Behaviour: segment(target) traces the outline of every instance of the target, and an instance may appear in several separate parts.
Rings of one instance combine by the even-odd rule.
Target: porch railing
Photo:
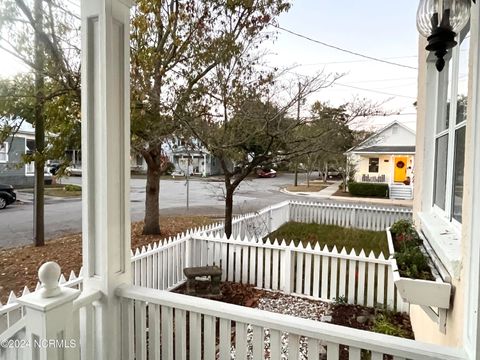
[[[389,179],[387,175],[383,174],[375,175],[366,174],[362,174],[361,177],[361,182],[381,183],[385,183],[388,182]]]
[[[385,355],[390,355],[396,360],[406,359],[419,360],[455,360],[466,359],[461,350],[423,343],[386,335],[367,332],[360,330],[284,315],[157,290],[131,286],[117,289],[117,295],[122,298],[122,316],[129,321],[129,326],[122,327],[122,359],[188,359],[192,360],[237,359],[321,359],[336,360],[347,357],[351,360],[369,358],[373,360],[383,360]]]

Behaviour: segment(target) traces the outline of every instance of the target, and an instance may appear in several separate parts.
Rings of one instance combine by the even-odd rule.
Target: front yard
[[[58,262],[66,278],[72,270],[77,276],[82,264],[82,241],[81,234],[69,234],[53,240],[47,241],[44,247],[37,247],[30,245],[10,249],[0,250],[0,302],[5,303],[12,290],[18,297],[25,285],[33,292],[38,280],[38,269],[45,261],[53,261]],[[132,240],[131,244],[132,250],[176,235],[193,228],[210,224],[215,221],[209,217],[197,216],[181,216],[177,217],[160,217],[161,235],[142,235],[143,222],[132,223]]]

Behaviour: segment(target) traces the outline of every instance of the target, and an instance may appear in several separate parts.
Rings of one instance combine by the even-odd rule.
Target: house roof
[[[415,146],[370,146],[372,147],[368,147],[359,149],[355,149],[348,151],[351,153],[365,153],[388,154],[414,154],[415,152]]]
[[[380,152],[380,150],[377,151],[375,148],[404,148],[406,147],[414,150],[407,151],[399,151],[403,153],[408,152],[415,153],[415,146],[374,146],[364,147],[364,145],[369,144],[371,140],[379,136],[386,131],[395,125],[397,125],[404,129],[410,133],[415,136],[416,135],[415,131],[395,120],[384,127],[377,131],[369,137],[356,146],[351,148],[344,153],[346,154],[351,153]],[[395,153],[400,152],[395,150],[385,152],[388,153]],[[375,149],[373,150],[366,150],[368,149]]]

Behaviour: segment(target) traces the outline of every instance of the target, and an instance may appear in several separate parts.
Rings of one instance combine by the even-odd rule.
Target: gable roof
[[[372,151],[367,149],[379,148],[379,150],[385,146],[374,146],[364,147],[364,145],[369,143],[369,142],[382,134],[395,125],[397,125],[404,129],[410,133],[414,136],[416,135],[415,131],[395,120],[382,128],[363,141],[359,144],[347,150],[345,154],[362,150],[362,152],[382,152],[380,151]],[[411,149],[412,147],[408,147],[410,151],[407,152],[414,152],[416,147],[413,145],[413,151]],[[386,152],[398,152],[397,149],[392,149]],[[400,146],[391,146],[397,148]]]

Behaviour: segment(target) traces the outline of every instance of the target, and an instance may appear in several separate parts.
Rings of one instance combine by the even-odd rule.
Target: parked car
[[[257,176],[260,178],[273,178],[277,176],[277,172],[275,170],[271,169],[260,169],[258,170],[257,171]]]
[[[60,167],[60,163],[54,162],[51,163],[47,165],[49,173],[53,175],[56,175]]]
[[[340,179],[342,178],[341,174],[339,170],[334,168],[328,168],[327,173],[327,179]],[[323,171],[319,171],[319,177],[323,177],[324,176],[324,172]]]
[[[0,184],[0,209],[3,209],[10,204],[14,203],[16,200],[16,193],[14,192],[14,188],[12,185]]]
[[[82,169],[81,167],[77,167],[73,165],[72,166],[68,166],[65,170],[65,175],[68,176],[81,176],[82,174]]]

